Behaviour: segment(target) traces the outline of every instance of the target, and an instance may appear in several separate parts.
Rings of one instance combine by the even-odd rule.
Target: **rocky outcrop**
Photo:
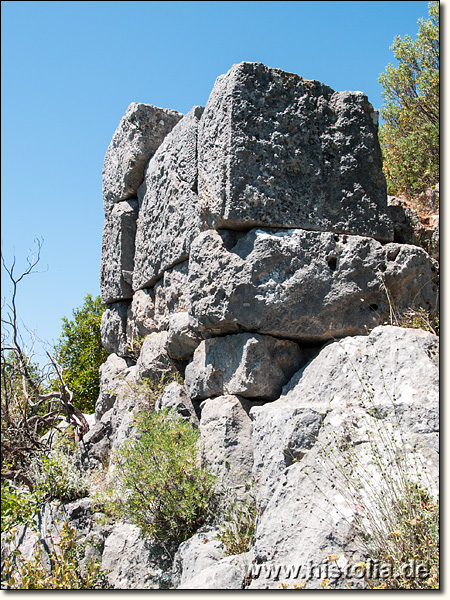
[[[105,220],[101,274],[102,297],[107,306],[102,322],[102,341],[111,355],[101,370],[101,390],[96,409],[97,422],[85,438],[80,461],[87,470],[102,462],[106,453],[136,433],[133,420],[138,410],[173,408],[200,430],[199,461],[217,477],[217,490],[225,491],[241,507],[252,488],[259,510],[251,543],[231,557],[216,536],[223,530],[224,513],[211,507],[211,521],[179,546],[170,568],[161,567],[153,542],[140,538],[134,526],[121,523],[105,542],[102,559],[115,589],[174,586],[178,589],[276,589],[284,579],[306,582],[307,589],[320,587],[321,578],[303,570],[310,565],[323,566],[329,554],[340,555],[343,562],[364,559],[367,549],[359,545],[361,527],[370,532],[370,515],[377,515],[376,499],[397,485],[402,467],[413,482],[418,471],[432,496],[437,492],[438,460],[438,338],[430,333],[389,326],[396,315],[413,310],[434,311],[438,303],[437,229],[424,240],[413,214],[387,199],[377,135],[377,114],[362,92],[337,92],[323,84],[256,63],[240,63],[218,78],[205,108],[196,106],[186,116],[147,105],[132,105],[121,122],[105,158],[104,181]],[[157,399],[155,389],[176,373],[177,377]],[[131,554],[134,550],[152,575],[148,578]],[[338,574],[331,577],[334,587],[344,587]]]

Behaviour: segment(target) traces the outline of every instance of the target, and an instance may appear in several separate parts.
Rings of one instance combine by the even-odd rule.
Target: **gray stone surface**
[[[172,382],[164,388],[164,390],[157,400],[155,406],[155,410],[159,411],[163,409],[176,409],[179,414],[184,418],[189,420],[198,427],[199,421],[196,408],[190,398],[184,385],[176,382]]]
[[[167,588],[171,585],[169,570],[170,560],[165,551],[152,540],[141,536],[139,528],[129,523],[118,523],[106,539],[102,556],[102,569],[106,572],[109,583],[115,589],[135,589],[162,589]]]
[[[137,369],[137,381],[142,382],[145,378],[158,383],[163,376],[173,371],[173,365],[167,353],[167,332],[163,331],[157,333],[153,333],[147,336],[143,342],[139,358],[136,365]]]
[[[365,515],[377,515],[377,498],[390,498],[389,485],[405,476],[414,482],[420,480],[436,496],[438,489],[439,339],[423,331],[386,326],[376,328],[368,337],[351,337],[329,344],[289,382],[279,400],[250,410],[254,425],[253,443],[255,452],[254,475],[266,505],[257,527],[254,546],[255,562],[267,567],[279,564],[302,565],[325,563],[328,554],[345,554],[348,560],[360,560],[364,551],[355,535],[355,523],[362,523],[370,532],[370,524]],[[251,582],[250,589],[277,588],[280,581],[260,577]],[[321,415],[322,425],[310,427],[316,415]],[[307,587],[320,587],[320,579],[311,579]],[[352,475],[344,468],[345,464],[352,466]]]
[[[96,420],[100,421],[104,414],[112,408],[123,385],[122,381],[122,377],[130,365],[130,361],[120,357],[115,354],[111,354],[107,359],[100,367],[99,371],[100,381],[100,391],[99,396],[96,402],[95,411]]]
[[[169,324],[167,346],[167,351],[170,357],[175,360],[189,360],[198,346],[201,342],[202,338],[191,326],[189,320],[189,316],[187,312],[175,313],[169,318]]]
[[[154,291],[149,289],[135,291],[127,313],[126,335],[129,348],[132,349],[134,354],[138,356],[140,352],[143,341],[146,336],[157,331],[158,329],[155,322],[155,312]]]
[[[303,363],[303,355],[298,345],[294,342],[257,334],[245,333],[203,340],[197,349],[185,372],[185,383],[192,399],[204,399],[208,397],[237,394],[248,398],[263,399],[274,399],[280,396],[282,387]]]
[[[162,279],[154,286],[155,300],[155,321],[156,325],[159,330],[167,330],[169,327],[169,321],[172,314],[180,312],[188,311],[189,301],[188,274],[188,261],[184,261],[170,269],[166,270]]]
[[[120,301],[108,305],[103,313],[101,321],[101,338],[103,347],[110,353],[123,357],[128,355],[130,347],[127,338],[127,318],[130,302],[128,301]]]
[[[137,191],[144,178],[145,167],[165,137],[178,121],[182,118],[182,114],[170,109],[165,109],[142,103],[131,103],[114,134],[105,156],[103,171],[103,194],[105,211],[109,211],[114,203],[137,196]]]
[[[216,539],[221,530],[216,527],[204,526],[196,534],[184,542],[180,544],[174,558],[172,570],[172,581],[175,588],[184,584],[191,579],[198,573],[215,564],[225,557],[225,549],[222,543]]]
[[[135,272],[133,276],[133,286],[135,290],[154,285],[164,271],[187,258],[191,241],[199,232],[200,215],[198,207],[197,182],[197,133],[198,123],[203,111],[203,107],[194,107],[174,128],[161,145],[149,163],[142,188],[139,192],[141,203],[136,236]]]
[[[106,216],[103,231],[100,276],[100,283],[102,302],[107,304],[132,297],[133,293],[131,284],[134,264],[136,225],[138,210],[138,202],[136,198],[118,203]]]
[[[248,574],[251,561],[251,553],[245,553],[237,555],[228,556],[199,572],[193,577],[176,588],[180,590],[195,589],[234,590],[243,589],[246,576]]]
[[[202,463],[207,470],[218,477],[218,487],[222,492],[234,490],[238,496],[242,496],[251,483],[253,463],[252,422],[248,414],[251,404],[248,400],[230,395],[226,395],[204,401],[201,406],[200,435],[200,442]]]
[[[202,214],[211,227],[243,228],[257,225],[272,227],[292,227],[372,236],[381,240],[392,240],[392,227],[386,205],[386,187],[377,133],[379,117],[362,92],[336,92],[324,84],[257,63],[243,62],[232,67],[228,73],[218,78],[208,101],[199,126],[199,192]]]
[[[220,335],[245,330],[308,342],[316,342],[336,337],[359,334],[389,320],[391,308],[399,313],[411,307],[432,310],[436,307],[437,291],[436,278],[438,265],[419,247],[390,243],[384,245],[370,238],[300,230],[263,230],[254,228],[245,234],[238,235],[221,231],[208,231],[199,235],[192,246],[189,264],[190,313],[191,324],[195,329],[211,335]],[[391,307],[385,290],[389,292]]]

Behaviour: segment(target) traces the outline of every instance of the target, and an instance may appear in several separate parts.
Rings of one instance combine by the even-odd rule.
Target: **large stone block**
[[[201,399],[224,395],[239,395],[250,398],[263,399],[274,399],[280,395],[282,387],[303,363],[303,355],[298,345],[294,342],[256,334],[245,333],[204,340],[195,351],[192,361],[186,368],[185,383],[192,399]]]
[[[105,156],[103,171],[103,187],[104,207],[106,212],[110,210],[114,203],[131,198],[136,197],[138,189],[144,178],[145,167],[165,137],[178,121],[182,118],[182,114],[170,109],[165,109],[146,104],[136,103],[131,103],[114,134]]]
[[[410,308],[422,307],[428,310],[435,308],[437,293],[436,277],[438,265],[423,249],[413,246],[390,243],[384,245],[371,238],[301,230],[269,230],[253,229],[244,235],[225,231],[207,231],[199,235],[192,246],[189,267],[190,306],[189,311],[192,326],[208,335],[221,335],[244,330],[297,340],[303,342],[318,342],[337,337],[360,334],[388,320],[392,310],[400,313]]]
[[[127,338],[127,316],[129,309],[129,301],[120,301],[108,305],[103,313],[101,321],[101,337],[102,343],[107,352],[116,354],[121,357],[129,355],[130,347]]]
[[[173,129],[161,145],[149,163],[143,184],[139,192],[141,205],[137,228],[136,243],[135,270],[133,278],[133,288],[138,289],[154,285],[164,271],[187,258],[191,241],[200,232],[200,215],[197,191],[197,135],[198,123],[203,111],[203,107],[194,107]]]
[[[393,231],[387,207],[386,187],[377,133],[379,117],[362,92],[336,92],[326,85],[256,63],[244,62],[233,66],[228,73],[218,78],[208,101],[199,126],[199,192],[202,214],[210,227],[247,228],[254,226],[291,227],[372,236],[381,240],[393,240]]]
[[[138,213],[138,203],[137,199],[123,201],[115,205],[105,218],[102,241],[102,250],[100,276],[101,295],[103,303],[107,304],[132,297],[133,292],[131,284],[134,265],[136,225]]]

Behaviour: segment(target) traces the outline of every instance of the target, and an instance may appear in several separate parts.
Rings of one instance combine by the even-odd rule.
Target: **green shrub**
[[[415,41],[409,36],[395,38],[392,49],[397,60],[397,66],[388,65],[385,73],[381,74],[379,81],[383,87],[384,106],[381,113],[384,123],[380,131],[380,142],[383,154],[385,171],[389,193],[393,194],[403,192],[410,198],[422,192],[439,181],[439,45],[439,1],[429,2],[429,20],[419,19],[419,30]]]
[[[37,495],[24,487],[16,488],[12,487],[8,481],[4,481],[1,486],[1,531],[8,533],[13,529],[22,525],[34,525],[39,501]]]
[[[55,551],[49,554],[50,570],[46,570],[42,563],[42,546],[38,547],[32,558],[26,559],[17,551],[5,559],[5,567],[2,573],[2,588],[7,589],[99,589],[109,589],[103,574],[100,569],[100,563],[94,561],[92,556],[84,569],[81,565],[81,555],[84,549],[83,545],[79,546],[76,540],[76,530],[64,524],[61,531],[60,539],[56,546]]]
[[[140,415],[137,425],[140,432],[140,438],[125,442],[115,455],[116,465],[116,483],[120,486],[123,493],[123,513],[145,533],[153,536],[162,543],[180,543],[190,537],[204,522],[208,512],[209,503],[213,493],[214,478],[198,465],[196,449],[200,433],[189,423],[185,421],[173,410],[165,410],[151,415]]]
[[[34,461],[31,467],[30,472],[36,494],[40,501],[58,499],[61,501],[71,501],[88,495],[89,491],[87,480],[75,466],[73,462],[73,457],[67,454],[62,449],[57,449],[50,452],[47,456],[43,455]]]

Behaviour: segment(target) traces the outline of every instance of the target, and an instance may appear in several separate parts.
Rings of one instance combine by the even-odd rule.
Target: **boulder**
[[[100,274],[100,283],[102,302],[107,304],[133,297],[133,292],[131,284],[134,265],[136,223],[138,212],[138,202],[136,198],[122,202],[114,206],[112,210],[106,215],[103,232]]]
[[[244,553],[238,555],[228,556],[201,571],[196,573],[192,578],[179,585],[176,589],[183,590],[202,589],[225,590],[239,590],[245,588],[245,581],[249,571],[249,566],[251,563],[251,553]]]
[[[191,579],[198,573],[215,564],[225,557],[225,549],[222,543],[217,540],[217,536],[220,532],[220,528],[209,526],[204,526],[195,534],[187,540],[181,543],[175,555],[172,570],[172,580],[174,587],[178,587]]]
[[[100,391],[99,396],[96,402],[95,411],[96,422],[100,421],[105,413],[109,411],[114,405],[123,385],[123,377],[130,365],[130,361],[115,354],[111,354],[107,359],[100,367],[99,371],[100,383]]]
[[[236,396],[226,395],[204,401],[201,406],[200,433],[201,437],[200,442],[202,463],[209,472],[217,476],[219,491],[234,490],[237,495],[243,496],[252,478],[253,456],[252,433],[252,422],[248,414],[251,407],[250,402]]]
[[[165,330],[169,329],[169,321],[172,314],[180,312],[187,312],[189,304],[188,271],[189,261],[183,261],[183,262],[165,271],[161,280],[154,286],[155,300],[155,321],[156,325],[159,330]]]
[[[155,411],[159,411],[163,409],[175,409],[183,418],[191,421],[196,426],[200,425],[197,413],[200,410],[197,410],[190,398],[184,385],[176,382],[172,382],[164,388],[164,390],[157,400],[155,406]]]
[[[209,227],[240,229],[254,226],[277,227],[291,227],[371,236],[384,241],[392,240],[392,226],[387,209],[385,180],[382,170],[382,159],[378,139],[378,115],[362,92],[336,92],[324,84],[257,63],[243,62],[232,67],[228,73],[218,78],[209,98],[199,126],[199,192],[202,214]]]
[[[120,301],[108,305],[103,313],[101,321],[101,338],[103,347],[110,353],[113,353],[119,356],[124,357],[129,354],[130,348],[127,337],[127,319],[130,301]]]
[[[141,207],[137,226],[135,263],[136,267],[133,277],[133,286],[135,290],[154,285],[164,271],[187,258],[191,240],[199,233],[199,217],[197,187],[197,135],[198,123],[203,111],[202,107],[196,106],[172,129],[149,163],[142,187],[139,191]]]
[[[165,109],[146,104],[136,103],[131,103],[114,134],[105,156],[103,171],[103,195],[105,212],[110,211],[114,203],[136,197],[138,189],[144,178],[145,167],[165,137],[178,121],[182,118],[182,114],[170,109]]]
[[[282,387],[302,364],[303,355],[298,345],[294,342],[257,334],[244,333],[222,337],[207,339],[201,342],[185,372],[185,383],[192,399],[200,399],[231,394],[250,398],[271,400],[279,397]]]
[[[172,359],[185,361],[189,360],[202,340],[202,336],[192,328],[189,321],[189,316],[187,312],[175,313],[170,317],[167,344],[167,352]]]
[[[128,309],[126,327],[126,335],[129,348],[132,349],[135,354],[139,355],[142,343],[146,336],[157,331],[157,327],[155,321],[155,310],[154,291],[151,289],[143,289],[134,293],[131,304]]]
[[[170,571],[170,560],[165,550],[150,538],[141,537],[139,528],[129,523],[118,523],[105,541],[102,557],[102,570],[106,572],[109,583],[113,589],[123,590],[128,589],[167,589],[171,586]]]
[[[296,340],[303,343],[315,343],[338,337],[360,334],[388,320],[392,310],[399,314],[408,309],[421,307],[428,311],[436,308],[437,294],[437,265],[422,248],[391,243],[383,244],[371,238],[301,230],[262,230],[256,228],[237,236],[223,231],[209,231],[201,233],[193,243],[189,263],[190,318],[193,328],[209,335],[221,335],[245,330]]]
[[[253,419],[254,475],[262,498],[266,503],[256,529],[254,550],[256,565],[263,565],[263,573],[278,565],[324,565],[329,554],[345,554],[344,559],[353,563],[367,556],[367,549],[356,534],[357,530],[373,531],[374,518],[383,526],[379,502],[395,502],[390,489],[400,489],[400,481],[418,482],[436,498],[438,490],[439,339],[426,331],[387,326],[374,329],[369,336],[349,337],[342,341],[330,343],[291,379],[280,399],[273,403],[251,409],[250,414]],[[277,578],[273,570],[272,578],[255,577],[249,589],[277,588],[284,575]],[[320,588],[321,578],[305,576],[305,570],[294,580],[309,579],[307,587]],[[313,424],[315,415],[320,416],[320,423]],[[335,586],[346,587],[340,579]]]
[[[137,380],[140,384],[144,379],[148,379],[157,384],[163,376],[173,371],[173,364],[166,351],[167,343],[167,332],[163,331],[158,333],[153,333],[147,336],[143,342],[139,358],[136,365],[137,369]]]

